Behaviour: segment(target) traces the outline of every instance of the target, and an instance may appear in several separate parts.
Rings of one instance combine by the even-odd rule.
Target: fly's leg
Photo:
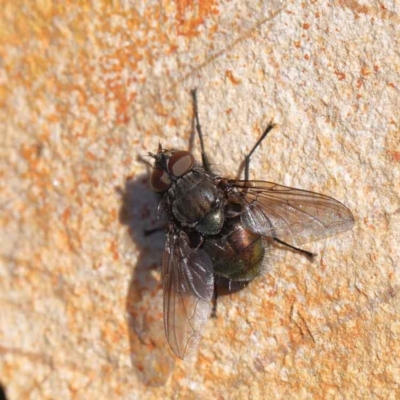
[[[216,318],[217,316],[217,308],[218,290],[218,286],[215,281],[214,284],[214,294],[212,302],[211,318]]]
[[[153,167],[154,169],[154,167],[153,163],[152,163],[143,156],[141,155],[140,154],[137,158],[138,161],[142,163],[147,164],[145,165],[152,169]]]
[[[199,121],[197,100],[196,89],[195,89],[191,91],[191,92],[193,99],[193,105],[195,121],[196,129],[199,137],[201,149],[202,163],[204,168],[206,172],[211,172],[210,164],[205,149],[202,131],[201,130],[201,126]]]
[[[216,275],[215,274],[214,289],[214,295],[212,300],[212,304],[211,317],[214,318],[217,316],[217,309],[218,299],[222,296],[230,295],[239,291],[245,288],[251,281],[236,281]]]
[[[245,170],[245,181],[248,181],[249,179],[250,160],[252,155],[271,130],[275,127],[275,124],[271,123],[270,123],[252,149],[245,158],[244,168]],[[288,247],[310,258],[315,258],[316,254],[296,247],[289,244],[275,237],[273,237],[274,241],[278,243]]]
[[[260,138],[249,153],[245,158],[245,181],[248,181],[249,179],[250,158],[254,152],[272,129],[276,126],[276,124],[270,123],[265,130]]]
[[[316,253],[314,253],[298,248],[287,243],[275,237],[274,236],[273,240],[278,243],[288,247],[291,249],[296,251],[312,259],[316,256]]]
[[[166,231],[166,230],[168,226],[167,224],[163,224],[163,225],[155,227],[156,228],[147,229],[142,232],[144,232],[144,236],[148,236],[161,231]]]

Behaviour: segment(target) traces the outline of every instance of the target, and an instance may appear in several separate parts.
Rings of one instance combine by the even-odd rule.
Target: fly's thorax
[[[215,176],[210,172],[206,172],[203,167],[196,163],[192,154],[187,151],[170,150],[164,149],[160,146],[157,154],[149,153],[155,160],[150,182],[152,189],[161,195],[159,211],[164,212],[173,217],[176,222],[183,227],[192,228],[203,235],[214,235],[219,233],[224,223],[224,191],[215,184]]]
[[[214,235],[219,233],[222,228],[224,221],[224,194],[214,183],[211,177],[204,173],[201,169],[194,168],[190,172],[173,182],[167,193],[172,215],[183,226],[190,227],[205,235]]]

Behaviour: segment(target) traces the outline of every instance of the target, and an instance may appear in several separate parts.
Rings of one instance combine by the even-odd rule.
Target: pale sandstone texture
[[[197,0],[63,2],[4,0],[0,12],[1,249],[0,258],[0,382],[10,399],[400,399],[400,392],[400,239],[400,52],[400,4],[395,1],[235,1]],[[185,363],[172,356],[163,331],[160,268],[164,239],[162,232],[144,237],[143,230],[156,226],[157,201],[148,184],[148,167],[138,159],[158,147],[191,148],[199,158],[198,138],[193,139],[191,88],[198,88],[200,116],[207,146],[216,169],[235,177],[241,160],[270,121],[279,124],[254,156],[250,177],[321,192],[343,201],[354,213],[357,222],[351,232],[304,247],[319,254],[314,262],[280,248],[267,272],[240,293],[220,299],[217,318],[208,321],[195,357]]]

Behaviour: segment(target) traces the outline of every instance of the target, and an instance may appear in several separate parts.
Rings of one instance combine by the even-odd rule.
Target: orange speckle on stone
[[[71,209],[68,207],[63,213],[61,219],[64,225],[66,226],[68,225],[71,214]]]
[[[115,261],[119,260],[119,257],[118,246],[115,241],[114,241],[110,243],[109,248],[109,249],[111,252]]]
[[[295,41],[294,43],[296,48],[300,48],[301,46],[301,42],[299,41]]]
[[[110,147],[120,144],[120,142],[119,142],[113,137],[108,137],[105,139],[106,145]]]
[[[303,24],[303,29],[308,30],[310,28],[310,24],[306,23]]]
[[[400,151],[387,151],[388,155],[390,156],[392,160],[396,162],[400,162]]]
[[[122,165],[129,166],[132,164],[132,157],[130,156],[126,156],[128,157],[125,157],[122,163],[124,164]]]
[[[218,30],[218,25],[216,24],[214,25],[210,27],[209,27],[208,31],[213,34],[217,32]]]
[[[362,80],[360,79],[358,79],[356,83],[356,87],[359,88],[362,86]]]
[[[117,123],[125,125],[129,122],[130,119],[128,111],[130,105],[133,101],[136,95],[132,95],[128,97],[123,96],[119,97],[119,103],[117,109]]]
[[[374,67],[373,67],[375,72],[378,72],[379,70],[380,69],[378,65],[374,65]]]
[[[231,114],[232,110],[232,108],[228,108],[225,112],[227,115]]]
[[[117,209],[113,208],[109,213],[111,220],[117,220],[118,217],[118,213]]]
[[[357,14],[369,14],[370,10],[371,9],[367,6],[359,3],[360,2],[354,1],[344,0],[340,0],[339,3],[339,4],[344,5],[350,9],[355,13],[355,16],[359,18],[359,15]]]
[[[178,124],[178,122],[176,118],[172,117],[168,119],[167,124],[169,126],[176,127]]]
[[[318,12],[316,12],[315,15],[316,18],[319,18],[320,17],[320,13]]]
[[[50,122],[57,122],[59,121],[59,117],[55,114],[50,114],[52,115],[47,116],[47,120]]]
[[[169,54],[176,53],[178,49],[178,46],[176,45],[171,44],[167,53]]]
[[[166,117],[168,117],[168,113],[169,114],[165,107],[164,107],[162,103],[158,102],[153,104],[153,108],[159,116]]]
[[[235,85],[237,85],[241,83],[242,81],[239,79],[235,77],[234,76],[232,72],[233,71],[228,70],[225,72],[225,76]]]
[[[372,71],[367,67],[363,67],[361,70],[361,74],[362,76],[366,76],[370,75]]]
[[[396,88],[396,86],[392,83],[388,83],[388,87],[389,86],[393,88]]]
[[[345,73],[341,72],[337,70],[335,71],[335,75],[337,75],[339,80],[341,81],[345,79],[346,77]]]
[[[325,271],[326,267],[326,263],[325,265],[323,258],[321,258],[320,263],[320,269],[321,271]]]
[[[311,57],[307,54],[305,54],[304,57],[305,60],[309,60],[310,58]]]
[[[204,20],[212,15],[217,15],[219,14],[217,6],[215,0],[202,0],[196,3],[190,0],[176,0],[177,16],[178,34],[183,35],[187,37],[194,37],[199,36],[198,27],[204,23]]]
[[[90,113],[95,114],[93,115],[97,115],[98,111],[98,108],[91,104],[87,104],[89,105],[87,106]]]
[[[145,369],[142,363],[138,363],[137,362],[136,367],[140,372],[143,372]]]
[[[91,161],[95,161],[97,158],[92,152],[88,151],[86,153],[86,159]]]
[[[362,95],[358,94],[357,94],[356,98],[358,101],[361,97],[362,99]]]
[[[24,159],[30,162],[31,162],[37,159],[39,155],[40,151],[40,147],[37,145],[27,146],[29,145],[22,145],[21,148],[21,154]]]

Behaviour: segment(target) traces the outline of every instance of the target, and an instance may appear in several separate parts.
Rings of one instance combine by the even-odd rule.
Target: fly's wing
[[[335,235],[351,229],[354,224],[354,218],[350,210],[340,202],[330,197],[313,192],[287,187],[270,182],[262,181],[229,181],[233,186],[239,188],[244,202],[244,210],[241,216],[242,222],[248,229],[261,235],[278,238],[290,244],[298,246],[304,243]]]
[[[164,299],[164,325],[167,339],[174,353],[182,359],[186,358],[192,350],[196,349],[200,341],[202,328],[210,313],[211,304],[214,288],[214,274],[210,258],[203,250],[190,248],[188,236],[183,232],[176,233],[168,233],[163,258],[162,268]]]

